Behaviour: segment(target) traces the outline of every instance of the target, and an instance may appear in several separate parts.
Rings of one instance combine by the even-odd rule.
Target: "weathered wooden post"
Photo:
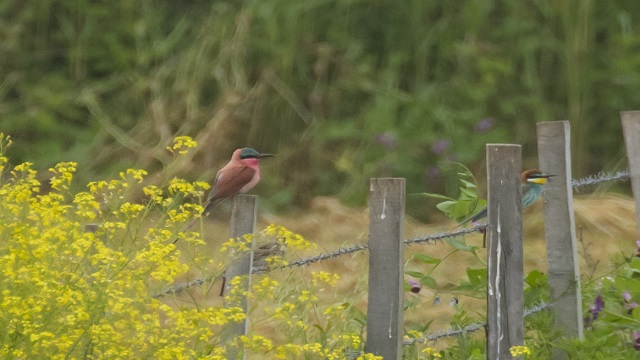
[[[254,195],[250,195],[238,194],[233,199],[230,235],[233,238],[241,238],[246,234],[253,234],[255,230],[257,215],[257,201],[258,197]],[[251,279],[253,251],[243,254],[232,260],[227,269],[225,275],[225,294],[229,294],[233,287],[232,283],[234,278],[238,276],[243,278],[239,289],[244,289],[249,290],[251,286]],[[232,341],[233,337],[247,334],[248,328],[248,316],[245,320],[237,324],[231,329],[228,339]],[[242,307],[246,315],[248,309],[246,296],[239,300],[240,304],[236,301],[229,305]],[[237,359],[237,353],[232,352],[233,347],[229,347],[228,359]],[[243,353],[243,360],[247,355]],[[253,248],[254,241],[251,242]]]
[[[640,111],[625,111],[621,113],[621,117],[627,154],[629,166],[629,171],[635,203],[637,231],[640,237]]]
[[[487,165],[488,209],[488,286],[487,309],[487,360],[511,359],[510,347],[524,344],[524,320],[523,262],[521,184],[520,178],[521,166],[521,145],[487,144],[486,150]]]
[[[546,173],[556,175],[544,186],[543,195],[548,277],[555,327],[563,333],[565,337],[583,339],[583,326],[580,275],[579,268],[573,206],[573,189],[571,183],[570,121],[553,121],[537,123],[538,151],[540,170]],[[563,350],[555,348],[553,354],[553,359],[567,359],[568,355]]]
[[[370,251],[369,270],[369,282],[366,351],[381,356],[386,360],[402,359],[403,319],[403,288],[404,258],[403,225],[405,209],[405,179],[399,178],[371,178],[370,183],[370,195],[369,199],[370,221],[369,247]]]

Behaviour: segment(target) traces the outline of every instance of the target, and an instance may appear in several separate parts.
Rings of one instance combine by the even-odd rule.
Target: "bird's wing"
[[[209,196],[209,201],[213,203],[219,200],[221,200],[234,195],[245,185],[251,181],[256,171],[247,166],[241,165],[223,169],[218,173]]]

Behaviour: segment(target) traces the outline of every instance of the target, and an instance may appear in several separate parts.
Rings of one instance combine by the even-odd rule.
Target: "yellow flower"
[[[340,277],[338,274],[321,271],[319,272],[312,272],[312,282],[314,286],[320,286],[327,285],[331,287],[335,287]]]
[[[430,358],[440,358],[443,356],[434,348],[428,347],[424,349],[423,348],[422,352],[428,354],[426,355],[430,355]]]
[[[271,224],[263,231],[263,234],[269,237],[273,237],[278,238],[279,242],[289,248],[297,250],[303,250],[309,248],[314,248],[317,246],[315,244],[310,242],[305,239],[300,235],[292,232],[283,226]]]
[[[530,349],[526,346],[513,346],[509,349],[510,351],[511,355],[515,357],[521,355],[530,355],[531,353]]]
[[[188,151],[188,149],[193,148],[197,146],[197,142],[192,139],[191,137],[187,136],[179,136],[174,138],[174,142],[173,146],[167,146],[166,149],[171,153],[175,155],[176,152],[181,155],[185,155]]]
[[[173,196],[179,194],[183,194],[186,196],[194,196],[198,198],[202,198],[204,196],[204,192],[210,187],[208,183],[199,181],[199,182],[190,183],[183,179],[174,178],[170,182],[168,189],[169,193]]]
[[[57,164],[56,164],[54,168],[50,168],[49,171],[56,175],[51,178],[51,188],[58,190],[63,189],[67,189],[71,183],[73,177],[73,173],[76,171],[77,163],[75,162],[62,162]]]
[[[148,175],[148,171],[141,169],[127,169],[125,174],[124,172],[120,172],[120,178],[123,180],[127,180],[127,175],[130,175],[134,180],[138,180],[138,183],[142,183],[144,176]]]
[[[153,201],[159,204],[162,204],[163,200],[162,193],[163,193],[161,189],[156,186],[152,185],[143,188],[143,193],[147,196]]]

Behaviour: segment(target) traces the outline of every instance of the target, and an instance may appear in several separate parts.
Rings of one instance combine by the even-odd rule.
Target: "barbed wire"
[[[579,191],[580,188],[597,184],[610,181],[616,181],[627,180],[631,177],[628,170],[622,170],[615,173],[607,172],[602,171],[595,175],[590,175],[584,178],[580,179],[572,179],[572,186],[575,191]]]
[[[435,341],[447,337],[459,336],[463,334],[475,332],[486,327],[487,323],[474,323],[462,328],[453,329],[448,331],[440,331],[433,333],[426,334],[421,337],[403,341],[403,345],[407,346],[417,343],[423,343],[431,341]],[[524,310],[524,318],[547,309],[553,305],[542,301],[542,302],[530,308]]]
[[[417,244],[430,243],[449,238],[453,238],[471,233],[478,232],[482,232],[488,228],[488,224],[479,224],[472,227],[449,232],[441,232],[429,234],[421,236],[417,236],[409,239],[405,239],[404,243],[408,245]]]
[[[207,282],[212,282],[212,283],[217,281],[224,276],[220,274],[215,274],[202,278],[200,278],[185,282],[174,287],[152,295],[152,297],[158,299],[170,295],[175,295],[180,293],[192,287],[201,286]]]
[[[261,274],[277,270],[282,270],[295,267],[299,267],[322,261],[336,258],[345,255],[352,254],[370,249],[367,244],[358,244],[347,247],[342,247],[334,251],[320,254],[290,262],[288,264],[276,267],[271,267],[266,265],[256,267],[252,269],[252,275]],[[482,231],[489,226],[485,224],[480,224],[472,227],[450,232],[439,232],[415,237],[403,240],[404,243],[408,245],[432,243],[449,238],[453,238],[471,233]],[[203,278],[195,279],[176,286],[175,287],[153,295],[154,298],[158,298],[173,294],[180,293],[193,286],[200,286],[209,281],[215,282],[223,276],[216,274]]]

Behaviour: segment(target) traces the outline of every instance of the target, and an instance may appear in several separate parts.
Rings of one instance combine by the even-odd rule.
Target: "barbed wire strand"
[[[627,181],[630,177],[628,170],[622,170],[615,173],[607,172],[602,171],[595,175],[591,175],[581,179],[572,179],[572,186],[575,191],[579,191],[580,188],[597,184],[610,181]]]
[[[291,262],[285,265],[276,267],[262,266],[256,267],[252,269],[252,274],[260,274],[277,270],[282,270],[295,267],[299,267],[355,253],[368,250],[368,245],[363,244],[359,244],[348,247],[343,247],[331,252],[323,253]],[[470,228],[466,228],[451,232],[441,232],[418,236],[409,239],[405,239],[404,243],[408,245],[419,244],[432,243],[449,238],[453,238],[475,232],[483,231],[489,226],[485,224],[481,224]],[[192,280],[176,286],[175,287],[153,295],[154,298],[158,298],[172,294],[176,294],[186,290],[187,288],[195,286],[200,286],[206,282],[211,281],[215,281],[223,275],[212,275],[207,277]]]
[[[423,343],[438,340],[447,337],[459,336],[466,333],[472,333],[477,331],[486,327],[487,323],[474,323],[462,328],[454,329],[447,331],[440,331],[433,333],[426,334],[421,337],[403,341],[403,345],[407,346],[417,343]],[[553,305],[544,302],[524,310],[524,318],[547,309]]]

